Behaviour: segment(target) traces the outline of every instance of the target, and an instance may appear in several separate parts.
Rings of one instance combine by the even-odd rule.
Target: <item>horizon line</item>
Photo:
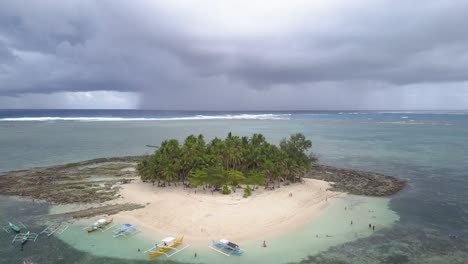
[[[211,109],[159,109],[137,108],[72,108],[0,108],[0,111],[23,110],[33,111],[34,110],[83,110],[94,111],[98,110],[111,111],[166,111],[171,112],[169,111],[201,112],[313,112],[328,112],[351,111],[364,112],[387,111],[418,111],[422,112],[427,111],[468,111],[468,109],[246,109],[242,110],[222,109],[215,110]]]

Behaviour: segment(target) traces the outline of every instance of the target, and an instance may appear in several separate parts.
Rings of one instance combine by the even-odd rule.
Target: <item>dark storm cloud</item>
[[[184,12],[173,6],[154,1],[1,1],[0,6],[0,96],[9,96],[27,93],[41,93],[92,91],[136,92],[142,95],[142,107],[154,107],[154,103],[167,107],[179,107],[175,98],[187,95],[194,101],[200,101],[199,108],[203,108],[206,98],[218,93],[220,108],[235,97],[246,102],[254,90],[262,91],[261,95],[278,104],[264,102],[259,108],[283,105],[274,96],[283,96],[288,91],[303,96],[314,94],[331,100],[329,106],[338,108],[354,106],[353,102],[335,104],[329,92],[340,93],[351,89],[356,92],[346,92],[349,101],[357,102],[357,107],[367,104],[362,101],[372,93],[386,91],[390,94],[404,86],[416,85],[422,93],[425,84],[444,83],[455,83],[459,90],[464,88],[468,75],[468,1],[425,1],[417,4],[404,1],[355,1],[337,2],[319,12],[315,12],[313,8],[300,8],[295,12],[278,16],[275,20],[295,21],[282,28],[272,30],[252,29],[248,25],[238,30],[215,20],[221,16],[203,10],[198,13],[189,11],[198,8],[197,3],[188,3]],[[202,22],[205,15],[215,17],[208,23]],[[287,102],[294,105],[294,97]],[[239,21],[245,18],[239,12]],[[255,102],[251,102],[251,108],[255,108]],[[218,104],[210,103],[216,109]],[[320,104],[321,109],[328,106]]]

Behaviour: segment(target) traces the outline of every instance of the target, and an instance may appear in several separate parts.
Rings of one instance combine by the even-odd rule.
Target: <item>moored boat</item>
[[[113,219],[114,218],[110,217],[105,219],[104,218],[100,219],[97,221],[91,226],[87,228],[86,229],[87,232],[90,233],[102,228],[112,223]]]
[[[9,227],[13,230],[18,233],[20,232],[20,228],[16,225],[10,222],[9,223]]]
[[[178,253],[189,246],[189,245],[186,246],[180,249],[176,248],[182,244],[183,244],[183,240],[184,236],[177,238],[177,239],[173,237],[167,237],[163,239],[152,248],[144,252],[148,252],[148,257],[151,259],[163,255],[167,255],[165,256],[170,257],[175,254]],[[171,254],[166,253],[172,250],[175,250],[175,252]]]
[[[16,242],[20,242],[23,246],[27,241],[31,241],[35,242],[38,236],[38,234],[36,233],[32,233],[29,231],[26,233],[20,233],[16,234],[12,241],[12,243]]]
[[[134,225],[127,223],[125,224],[124,224],[120,227],[115,228],[113,231],[114,235],[113,237],[115,238],[123,236],[124,237],[129,237],[137,234],[141,232],[139,229],[139,225]]]
[[[30,232],[29,230],[24,236],[25,237],[22,237],[21,241],[21,245],[23,245],[29,240]]]
[[[240,246],[226,239],[221,239],[219,240],[213,240],[212,243],[214,247],[209,246],[211,247],[210,248],[216,251],[225,255],[230,256],[231,254],[238,255],[238,256],[242,255],[245,251],[244,249],[240,248]]]
[[[57,233],[57,234],[61,234],[67,230],[69,226],[70,225],[64,222],[59,222],[61,223],[53,224],[52,224],[46,227],[41,233],[41,234],[45,234],[49,237],[54,234]]]

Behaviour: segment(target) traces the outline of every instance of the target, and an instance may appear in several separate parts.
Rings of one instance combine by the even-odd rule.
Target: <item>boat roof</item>
[[[234,249],[238,249],[240,247],[236,244],[231,242],[228,242],[227,245],[232,248]]]
[[[104,223],[108,221],[105,219],[100,219],[96,222],[100,223]]]
[[[176,239],[173,237],[168,237],[164,238],[160,241],[168,243],[173,241]]]
[[[220,239],[219,241],[224,244],[228,244],[230,242],[226,239]]]

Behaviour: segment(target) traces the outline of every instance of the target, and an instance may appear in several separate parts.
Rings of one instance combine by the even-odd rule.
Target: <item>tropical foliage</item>
[[[308,150],[312,147],[312,142],[299,133],[291,135],[289,139],[283,139],[278,146],[268,143],[262,134],[253,134],[251,138],[235,136],[229,133],[226,139],[215,138],[207,144],[202,135],[195,136],[190,134],[181,145],[176,139],[165,140],[154,154],[149,156],[138,164],[137,169],[143,181],[149,181],[164,186],[179,182],[192,186],[201,186],[226,193],[230,192],[227,186],[231,186],[233,190],[241,184],[270,187],[279,186],[281,182],[286,183],[299,181],[303,175],[309,172],[312,164],[317,159],[312,155],[307,155]]]

